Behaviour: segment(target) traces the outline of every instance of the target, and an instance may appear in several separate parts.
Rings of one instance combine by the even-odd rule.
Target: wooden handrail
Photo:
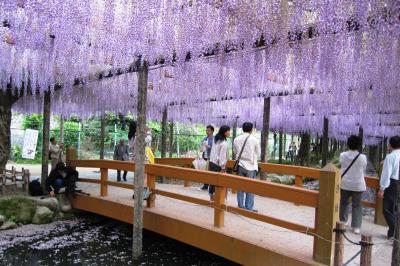
[[[146,164],[146,173],[156,176],[161,175],[174,178],[193,181],[201,183],[205,183],[217,186],[231,188],[253,193],[261,196],[265,196],[299,204],[316,208],[318,199],[318,191],[316,191],[267,182],[241,177],[236,175],[224,174],[206,171],[191,169],[183,169],[178,167],[154,164]]]

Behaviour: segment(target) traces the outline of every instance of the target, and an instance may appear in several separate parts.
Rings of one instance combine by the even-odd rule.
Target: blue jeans
[[[238,207],[241,208],[249,210],[253,210],[254,202],[254,195],[253,193],[238,191],[237,194]],[[240,176],[246,177],[250,178],[255,179],[257,172],[256,170],[252,171],[247,170],[239,165],[238,174]]]
[[[55,179],[54,184],[54,192],[57,194],[62,187],[65,187],[64,180],[60,178],[56,178],[58,179]]]

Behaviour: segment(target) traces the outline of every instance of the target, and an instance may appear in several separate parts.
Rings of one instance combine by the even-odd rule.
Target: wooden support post
[[[279,158],[279,164],[282,164],[283,156],[283,133],[281,129],[279,132],[279,154],[278,152]]]
[[[261,134],[261,162],[265,162],[264,163],[268,161],[268,140],[269,136],[270,110],[270,105],[271,99],[272,98],[268,97],[264,99],[263,122],[263,128]],[[263,180],[267,180],[267,173],[260,172],[260,179]]]
[[[276,149],[277,139],[277,135],[275,131],[273,134],[273,154],[272,156],[274,161],[276,158]]]
[[[388,226],[384,217],[383,212],[383,199],[378,197],[376,192],[375,194],[376,198],[375,205],[375,212],[374,223],[379,225],[386,226],[384,227]]]
[[[155,176],[149,175],[147,175],[147,186],[150,191],[150,195],[147,199],[147,208],[154,208],[155,206],[156,193],[155,192],[156,187]]]
[[[17,190],[17,184],[16,173],[16,169],[13,165],[12,167],[11,176],[12,186],[15,193]]]
[[[168,116],[167,106],[166,108],[165,106],[162,116],[161,135],[161,158],[165,158],[166,157],[167,149],[167,126],[168,120],[167,122]],[[161,183],[165,183],[166,179],[164,176],[160,178]]]
[[[105,141],[105,136],[106,120],[106,116],[104,112],[101,116],[100,127],[100,159],[104,159],[104,155]]]
[[[316,210],[316,215],[315,226],[316,234],[321,237],[314,237],[314,243],[313,256],[316,261],[324,264],[331,265],[333,261],[334,247],[334,240],[335,238],[333,230],[339,218],[339,212],[338,214],[339,207],[340,185],[340,173],[338,168],[331,164],[327,164],[322,170],[320,180],[319,178],[320,185],[318,197],[318,206]]]
[[[328,153],[329,145],[329,139],[328,135],[329,127],[329,121],[327,117],[324,117],[323,125],[323,129],[322,146],[322,165],[320,166],[324,167],[327,164],[329,151]]]
[[[387,141],[388,141],[387,137],[384,137],[383,142],[383,156],[382,154],[383,159],[386,157],[387,153],[387,145],[388,147]]]
[[[100,192],[100,196],[103,197],[108,195],[108,187],[107,183],[108,179],[108,169],[106,168],[101,168],[100,171],[101,175]]]
[[[45,192],[45,182],[48,176],[49,153],[50,129],[50,125],[51,107],[51,95],[49,91],[48,91],[44,93],[43,108],[43,124],[42,145],[42,162],[41,181],[42,187]]]
[[[29,193],[29,189],[30,175],[29,169],[23,169],[23,189],[26,195],[30,194]]]
[[[396,213],[396,221],[395,228],[393,245],[392,254],[392,261],[391,265],[393,266],[395,265],[396,266],[400,265],[400,242],[399,244],[400,236],[400,213],[399,209]],[[400,206],[400,193],[398,193],[397,194],[397,206]],[[399,192],[400,190],[400,185],[398,182],[397,184],[397,191]]]
[[[173,141],[174,125],[172,121],[171,120],[169,127],[169,158],[172,158],[173,150]]]
[[[135,259],[139,258],[142,253],[142,248],[143,244],[142,240],[143,218],[143,205],[144,191],[145,169],[145,161],[146,157],[145,152],[145,141],[146,133],[145,129],[146,125],[147,107],[147,97],[148,75],[148,64],[146,61],[138,60],[136,64],[138,79],[137,109],[137,125],[138,129],[137,131],[136,146],[135,151],[136,153],[134,187],[134,202],[133,225],[133,239],[132,248],[133,258]]]
[[[77,158],[77,152],[76,148],[72,147],[68,147],[66,151],[66,164],[67,166],[71,166],[70,161],[72,160],[76,160]]]
[[[300,160],[300,164],[303,165],[309,165],[310,159],[310,136],[308,132],[304,132],[306,133],[302,133],[301,138],[300,146],[298,155]]]
[[[225,204],[226,192],[226,188],[218,186],[215,186],[214,206],[214,226],[220,228],[224,226],[224,214],[223,205]]]
[[[234,139],[236,138],[237,134],[237,119],[236,119],[233,125],[232,132],[232,160],[235,160],[236,159],[236,155],[234,151]]]
[[[360,266],[371,266],[372,258],[372,236],[368,235],[362,235],[361,238],[361,247],[360,262]],[[396,266],[400,264],[395,264]]]
[[[360,143],[359,152],[362,152],[363,150],[364,138],[364,134],[363,129],[360,125],[359,130],[359,136],[361,140]]]
[[[298,175],[296,175],[295,178],[295,186],[298,187],[303,187],[303,177]]]
[[[335,245],[334,262],[334,266],[341,266],[343,265],[344,245],[344,238],[343,233],[345,230],[345,224],[341,222],[336,222],[335,241]]]

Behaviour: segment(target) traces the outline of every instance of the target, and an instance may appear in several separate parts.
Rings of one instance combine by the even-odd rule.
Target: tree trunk
[[[169,130],[169,158],[172,158],[173,150],[173,139],[174,125],[172,121],[171,120],[169,127],[170,127]]]
[[[0,89],[0,169],[5,168],[10,155],[11,149],[11,122],[12,114],[11,110],[12,104],[16,101],[18,97],[13,95],[10,89],[4,91]]]
[[[43,107],[43,124],[42,145],[42,164],[41,181],[42,187],[44,190],[45,186],[45,182],[48,176],[49,153],[50,126],[51,106],[51,95],[50,91],[48,91],[44,93]]]
[[[167,117],[168,119],[167,107],[165,107],[165,108],[162,115],[162,121],[161,138],[161,157],[164,158],[166,157],[167,143]]]
[[[283,134],[281,129],[279,132],[279,164],[282,164],[283,150]]]
[[[310,149],[310,136],[308,132],[301,134],[301,141],[300,145],[299,154],[300,164],[302,165],[306,165],[308,166],[310,162],[309,162],[310,155],[309,157]]]
[[[64,118],[62,114],[60,117],[60,133],[59,131],[60,135],[60,143],[64,143]]]
[[[364,135],[363,129],[360,125],[359,130],[359,136],[361,140],[360,143],[359,152],[361,153],[363,150],[363,145],[364,139],[363,141]]]
[[[274,132],[273,137],[273,157],[274,161],[276,157],[276,150],[277,138],[277,134],[278,133]]]
[[[236,158],[236,156],[234,150],[234,139],[236,138],[237,134],[237,119],[234,123],[232,133],[233,131],[232,136],[232,160],[235,160]]]
[[[135,153],[136,151],[136,165],[134,183],[135,188],[134,191],[134,212],[133,235],[133,245],[132,250],[134,259],[136,259],[142,255],[142,240],[143,218],[143,205],[144,191],[145,169],[145,138],[146,134],[145,130],[146,124],[146,118],[147,92],[148,70],[148,66],[147,62],[143,62],[139,59],[137,63],[138,75],[138,87],[137,110],[137,128],[138,126]]]
[[[264,163],[268,161],[268,143],[269,133],[270,113],[270,101],[271,101],[270,97],[266,97],[268,98],[264,98],[263,122],[263,129],[261,135],[261,162],[265,162]],[[261,172],[260,175],[260,179],[263,180],[267,180],[267,173]]]
[[[324,117],[323,128],[322,147],[322,163],[321,167],[323,167],[327,164],[329,151],[329,138],[328,134],[329,126],[329,122],[328,118]]]
[[[106,120],[106,116],[107,115],[103,114],[101,116],[101,123],[100,140],[100,159],[104,159],[105,140],[105,134]]]

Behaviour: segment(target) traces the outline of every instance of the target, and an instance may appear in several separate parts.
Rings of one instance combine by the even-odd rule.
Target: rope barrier
[[[345,263],[342,265],[345,266],[349,265],[349,263],[351,263],[357,256],[361,254],[361,250],[359,251]]]

